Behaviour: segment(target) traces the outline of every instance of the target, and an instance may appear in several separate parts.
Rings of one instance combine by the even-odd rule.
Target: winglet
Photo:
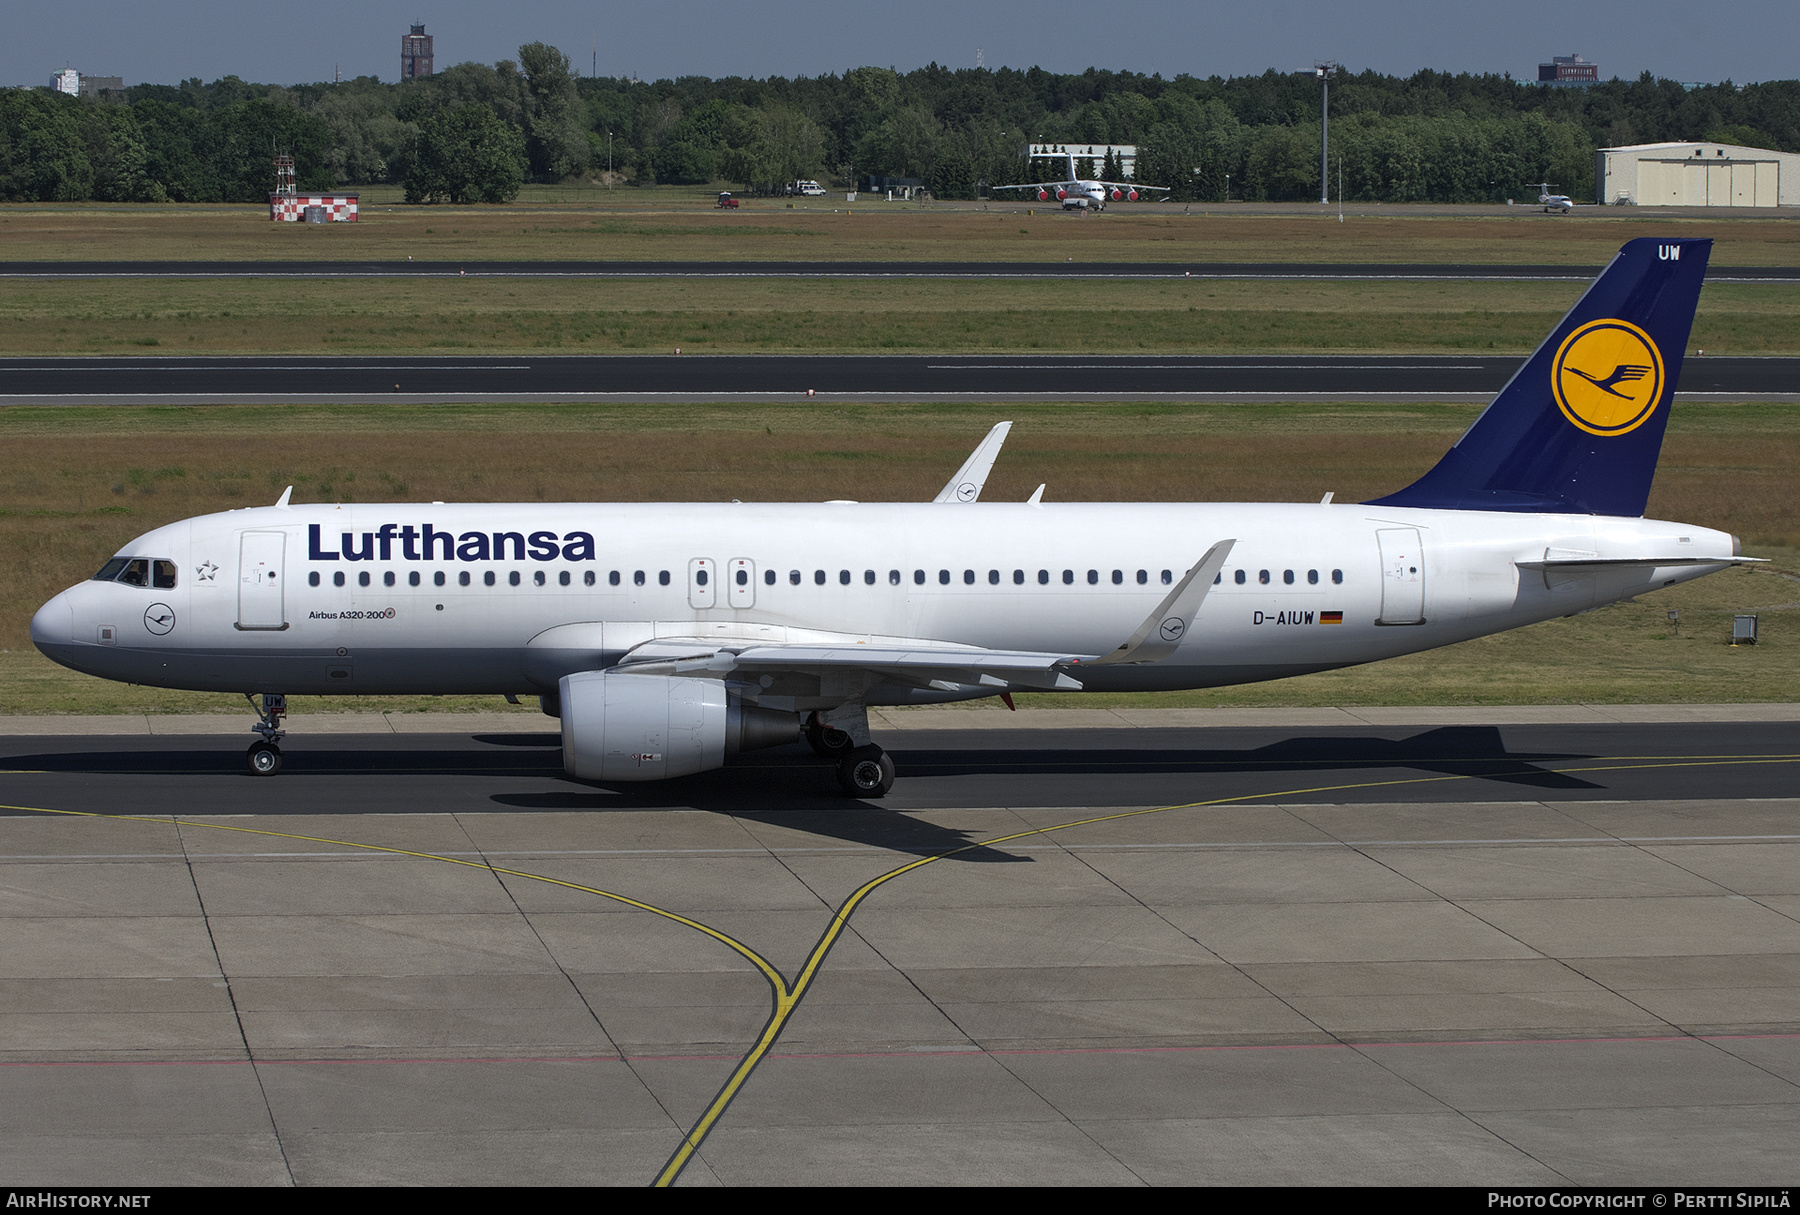
[[[1126,642],[1111,653],[1090,661],[1088,665],[1157,662],[1175,652],[1235,543],[1235,539],[1227,539],[1213,545],[1172,591],[1144,621]]]
[[[276,508],[283,509],[288,509],[293,488],[290,484],[284,491],[276,503],[274,504]]]
[[[934,499],[934,503],[974,503],[978,498],[1012,424],[1009,420],[994,426],[955,475],[946,484]]]

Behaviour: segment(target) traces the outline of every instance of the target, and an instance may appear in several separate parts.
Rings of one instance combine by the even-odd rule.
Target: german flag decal
[[[1319,616],[1319,620],[1321,624],[1341,624],[1343,621],[1343,611],[1322,611]]]

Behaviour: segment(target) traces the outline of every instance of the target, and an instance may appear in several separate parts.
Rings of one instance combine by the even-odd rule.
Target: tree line
[[[505,201],[526,181],[557,182],[611,174],[619,183],[729,184],[757,192],[805,177],[852,186],[866,175],[917,178],[941,197],[974,198],[986,187],[1045,176],[1021,157],[1026,142],[1137,145],[1136,180],[1172,188],[1176,200],[1302,200],[1320,195],[1320,88],[1311,72],[1207,79],[1092,70],[1075,75],[1029,70],[861,67],[823,77],[637,80],[577,77],[561,50],[531,42],[511,61],[457,64],[431,77],[389,85],[376,78],[292,86],[257,85],[237,79],[136,85],[121,98],[74,98],[44,89],[0,89],[0,201],[260,202],[274,187],[271,149],[292,150],[303,190],[396,182],[412,203]],[[1560,89],[1487,75],[1422,72],[1404,78],[1367,72],[1334,79],[1331,95],[1331,193],[1358,200],[1478,202],[1523,195],[1530,182],[1551,181],[1570,195],[1592,197],[1596,147],[1699,139],[1800,152],[1800,81],[1690,86],[1649,76]]]

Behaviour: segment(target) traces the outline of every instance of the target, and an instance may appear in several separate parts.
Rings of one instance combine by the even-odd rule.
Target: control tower
[[[402,52],[401,79],[405,80],[432,75],[434,70],[433,37],[425,33],[425,24],[411,24],[409,35],[402,36]]]

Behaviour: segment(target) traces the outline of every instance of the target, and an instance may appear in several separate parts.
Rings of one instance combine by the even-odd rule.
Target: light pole
[[[613,164],[612,159],[612,147],[613,133],[609,129],[608,136],[608,171],[607,183],[609,191],[611,187],[611,176]]]
[[[1328,137],[1329,79],[1340,70],[1340,65],[1333,61],[1316,61],[1315,72],[1322,85],[1321,136],[1322,143],[1321,158],[1321,205],[1329,205],[1329,162]]]

